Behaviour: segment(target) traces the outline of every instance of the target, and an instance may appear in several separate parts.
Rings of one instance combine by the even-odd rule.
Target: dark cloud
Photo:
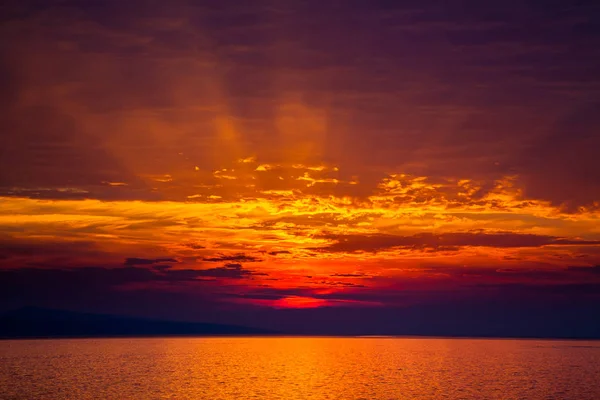
[[[266,254],[268,254],[274,256],[281,254],[291,254],[291,252],[286,250],[279,250],[277,251],[271,251]]]
[[[144,265],[160,263],[175,263],[180,262],[176,259],[167,257],[162,257],[164,258],[147,259],[141,258],[127,258],[125,262],[125,265]]]
[[[465,279],[465,282],[494,280],[503,281],[528,281],[551,282],[573,279],[577,280],[579,278],[568,268],[562,268],[558,267],[548,268],[539,268],[535,269],[522,267],[514,268],[483,267],[473,266],[440,266],[436,267],[419,268],[419,272],[426,274],[442,275],[453,278]]]
[[[595,265],[597,266],[572,266],[568,267],[568,270],[574,272],[578,272],[592,274],[600,274],[600,265]]]
[[[332,291],[323,292],[322,288],[300,287],[291,288],[222,286],[213,286],[215,278],[235,280],[252,276],[239,264],[232,264],[205,270],[154,270],[136,267],[103,268],[93,267],[62,269],[38,269],[32,268],[0,270],[0,299],[3,304],[52,306],[72,309],[75,304],[84,309],[102,310],[168,318],[200,318],[212,321],[220,303],[232,299],[247,300],[276,301],[295,296],[319,299],[346,307],[327,307],[311,310],[274,310],[240,302],[236,307],[229,306],[218,313],[221,322],[241,322],[251,320],[258,326],[286,328],[295,333],[318,334],[471,334],[522,335],[527,333],[548,336],[591,332],[590,317],[597,314],[600,282],[589,280],[590,275],[577,269],[566,268],[551,276],[534,270],[524,271],[483,268],[466,268],[459,274],[460,266],[453,270],[442,266],[438,270],[460,279],[475,278],[479,280],[467,280],[470,290],[444,279],[449,285],[435,285],[423,278],[373,278],[377,287],[370,288],[350,286],[333,282]],[[192,291],[165,291],[161,285],[180,285],[194,283]],[[127,291],[128,285],[146,283],[146,290]],[[494,279],[507,275],[515,277],[520,281],[500,282]]]
[[[275,2],[247,1],[159,1],[6,0],[0,32],[0,196],[64,200],[165,200],[211,202],[269,199],[282,208],[250,229],[263,230],[263,242],[282,240],[270,230],[281,229],[300,237],[332,225],[352,228],[380,217],[377,213],[320,212],[328,201],[350,195],[342,207],[369,207],[369,196],[387,191],[378,186],[392,171],[443,183],[434,189],[398,182],[406,192],[389,199],[391,204],[413,203],[427,208],[431,201],[444,200],[449,207],[491,207],[507,211],[503,201],[485,199],[503,176],[514,176],[524,215],[506,212],[500,219],[477,211],[451,217],[485,220],[489,227],[539,228],[557,232],[585,232],[591,220],[532,216],[533,198],[575,213],[582,206],[598,209],[600,171],[598,167],[600,70],[600,10],[595,2],[526,1],[522,2],[322,1]],[[522,268],[426,266],[410,277],[334,273],[330,283],[316,270],[310,284],[330,285],[327,289],[230,287],[262,274],[241,264],[264,261],[254,255],[202,253],[203,261],[219,267],[203,269],[178,269],[187,259],[141,258],[122,259],[130,254],[162,254],[119,246],[160,246],[149,240],[109,247],[119,254],[103,254],[93,242],[74,241],[85,233],[142,234],[144,229],[201,221],[190,216],[165,220],[140,208],[140,220],[123,222],[127,228],[96,229],[93,224],[61,230],[68,242],[56,242],[57,228],[8,225],[0,228],[21,238],[33,233],[44,240],[32,241],[0,236],[0,298],[7,302],[82,304],[99,307],[110,302],[116,311],[128,306],[133,313],[214,317],[223,287],[249,299],[277,300],[294,295],[334,301],[363,301],[382,305],[381,310],[258,311],[240,304],[235,316],[239,321],[259,315],[276,330],[284,323],[309,331],[352,332],[365,328],[402,333],[419,332],[404,327],[426,326],[433,333],[459,332],[471,326],[477,332],[533,332],[530,327],[565,333],[577,322],[596,329],[598,267]],[[530,234],[469,232],[413,235],[319,235],[331,243],[315,250],[323,252],[376,252],[395,248],[425,252],[458,252],[462,247],[537,248],[535,254],[500,254],[508,264],[542,264],[543,246],[588,246],[588,255],[575,255],[583,263],[596,264],[599,241]],[[281,167],[247,176],[235,160],[249,155]],[[446,190],[444,185],[464,178],[479,182],[467,195]],[[67,211],[41,200],[23,212],[34,218],[36,211],[56,215]],[[222,250],[259,252],[245,242],[232,244],[233,236],[222,239]],[[294,163],[337,165],[340,171],[289,168]],[[305,215],[284,210],[299,199],[306,208],[315,200],[315,210]],[[237,175],[229,183],[211,173],[233,165]],[[203,285],[190,298],[179,292],[185,286]],[[352,287],[360,278],[368,278],[372,288]],[[189,242],[184,251],[203,250],[205,245]],[[265,249],[270,257],[286,254],[286,250]],[[541,306],[520,314],[531,303]],[[136,294],[127,288],[146,287]],[[571,262],[551,255],[557,263]],[[402,259],[392,269],[402,270]]]
[[[188,247],[195,250],[205,249],[206,247],[197,243],[186,243],[188,244],[184,244]]]
[[[162,281],[166,282],[187,281],[203,275],[199,270],[168,270],[156,271],[152,269],[128,266],[124,267],[110,268],[89,266],[74,268],[24,268],[0,270],[4,282],[9,287],[11,282],[15,288],[23,285],[28,286],[36,286],[43,290],[54,290],[58,287],[68,290],[78,290],[82,287],[115,287],[131,283],[155,282]]]
[[[24,268],[0,269],[0,300],[5,301],[19,299],[23,300],[39,298],[48,299],[53,296],[75,299],[84,294],[102,293],[107,295],[119,290],[125,290],[133,284],[150,285],[148,290],[156,290],[156,285],[166,284],[179,285],[194,283],[201,284],[205,282],[205,278],[224,279],[242,279],[264,274],[243,268],[241,264],[227,264],[222,267],[206,269],[175,269],[166,265],[155,265],[151,268],[128,266],[111,268],[92,266],[84,266],[73,268],[48,267],[44,268]]]
[[[121,181],[135,182],[143,188],[143,182],[124,167],[120,161],[104,149],[99,138],[92,134],[86,134],[81,121],[55,106],[44,105],[13,110],[3,119],[3,129],[14,133],[2,136],[0,143],[3,149],[11,148],[10,152],[4,150],[0,151],[0,187],[3,194],[7,195],[37,198],[78,199],[100,196],[108,198],[98,186],[94,196],[90,191],[89,185],[100,185],[104,181]],[[11,174],[6,173],[7,169],[13,169]],[[141,193],[131,193],[139,196]],[[70,167],[77,164],[77,168]]]
[[[141,200],[150,201],[165,200],[161,194],[146,188],[138,186],[114,186],[102,184],[85,184],[81,183],[73,187],[64,186],[64,184],[58,184],[54,187],[44,187],[42,183],[34,185],[36,187],[20,187],[16,186],[6,187],[0,187],[0,196],[11,197],[26,197],[35,199],[72,200],[97,199],[108,201],[113,201],[137,199]]]
[[[241,264],[237,263],[226,263],[223,267],[219,267],[207,269],[200,270],[194,271],[199,274],[199,276],[219,278],[240,279],[249,278],[254,275],[265,275],[267,274],[255,272],[251,270],[245,269]]]
[[[526,194],[533,198],[545,198],[569,211],[577,211],[578,207],[582,205],[593,206],[600,198],[600,168],[598,168],[598,160],[600,144],[600,136],[597,132],[600,125],[600,115],[597,111],[600,107],[600,103],[596,100],[573,105],[573,108],[555,122],[549,132],[525,150],[528,153],[519,160],[519,168],[521,172]],[[548,180],[541,179],[542,177],[552,177]]]
[[[268,300],[279,300],[291,296],[314,297],[315,293],[315,289],[298,287],[294,288],[283,288],[264,287],[260,288],[254,288],[243,293],[239,294],[232,294],[233,296],[251,299]]]
[[[161,265],[163,264],[154,264],[153,266],[152,264],[152,269],[163,272],[172,268],[173,266],[169,264]]]
[[[496,284],[483,284],[477,285],[482,288],[500,290],[507,295],[513,295],[517,294],[529,297],[537,297],[542,294],[549,297],[564,296],[570,296],[576,298],[588,298],[591,296],[597,298],[600,296],[600,282],[579,282],[575,283],[538,284],[534,283],[518,283]]]
[[[323,285],[332,286],[347,287],[362,288],[366,287],[365,285],[352,283],[351,282],[331,281],[320,281],[319,283]]]
[[[455,251],[465,246],[509,248],[526,247],[539,247],[549,245],[583,245],[595,246],[600,245],[600,241],[591,241],[575,239],[568,239],[551,236],[513,233],[448,233],[440,234],[424,233],[412,236],[399,236],[382,234],[364,235],[324,235],[316,237],[336,241],[336,243],[315,250],[331,252],[375,252],[395,248],[404,248],[441,251]]]
[[[243,262],[259,262],[264,260],[253,256],[246,255],[241,253],[240,254],[228,255],[223,255],[223,254],[213,257],[207,257],[203,258],[203,261],[212,262],[222,262],[226,261]]]
[[[414,275],[372,277],[372,285],[362,285],[349,282],[320,280],[318,284],[339,288],[335,291],[324,291],[320,288],[305,287],[285,288],[256,288],[239,295],[245,298],[268,300],[277,300],[292,296],[309,297],[322,300],[370,304],[382,307],[403,307],[416,304],[444,303],[453,304],[457,307],[464,301],[481,301],[492,302],[515,301],[529,301],[541,304],[546,300],[561,301],[560,296],[570,293],[576,300],[595,302],[594,297],[600,293],[595,291],[600,284],[600,280],[587,278],[581,271],[568,268],[542,268],[534,269],[516,268],[512,269],[488,267],[439,266],[419,269]],[[581,292],[576,292],[579,287]]]
[[[362,273],[336,273],[329,276],[336,277],[355,278],[361,278],[370,277],[369,275]]]
[[[18,240],[8,235],[5,236],[1,235],[0,240],[4,243],[0,247],[0,256],[5,258],[27,256],[51,256],[62,255],[66,253],[77,254],[86,253],[97,254],[101,254],[94,242],[90,241],[73,241],[69,242],[65,241],[52,241],[42,242],[30,240]]]
[[[147,265],[161,263],[176,263],[179,261],[178,260],[171,258],[157,258],[153,259],[139,258],[126,258],[125,262],[123,263],[126,265],[132,266],[139,265]]]
[[[361,185],[318,185],[301,189],[311,193],[342,192],[364,197],[371,192],[381,171],[399,167],[404,172],[427,176],[481,178],[489,183],[506,174],[519,174],[529,195],[576,207],[599,199],[594,149],[598,147],[595,132],[600,63],[594,55],[598,45],[598,9],[587,2],[560,4],[488,2],[484,5],[404,2],[392,6],[366,2],[284,4],[274,7],[258,2],[219,4],[210,0],[201,6],[185,1],[167,6],[159,2],[11,1],[4,13],[0,68],[3,134],[0,141],[0,192],[39,198],[157,199],[176,197],[174,193],[157,193],[140,175],[193,168],[179,152],[211,165],[209,140],[197,140],[199,131],[212,136],[213,112],[197,112],[227,102],[228,110],[248,135],[242,139],[249,151],[271,159],[289,158],[303,148],[307,159],[337,162],[343,174],[361,176]],[[273,128],[273,116],[281,111],[281,98],[291,92],[301,93],[307,116],[323,112],[329,128],[327,138],[312,144],[311,132],[281,139]],[[165,124],[179,133],[176,137],[146,132],[150,117],[158,132]],[[198,180],[183,177],[169,189],[191,188]],[[104,182],[128,182],[128,187],[94,187]],[[131,144],[144,143],[144,152],[130,152]],[[86,190],[88,194],[54,190],[68,187]],[[216,93],[208,89],[216,81],[221,89]],[[291,119],[303,121],[303,114]]]
[[[75,266],[79,265],[86,260],[93,260],[98,263],[103,262],[107,265],[111,265],[116,263],[105,252],[98,248],[97,243],[88,240],[58,241],[53,240],[47,241],[35,241],[27,239],[15,238],[9,235],[0,235],[0,266],[7,267],[25,267],[29,266],[33,267],[38,266],[40,267],[47,266],[51,269],[57,265],[68,266]]]

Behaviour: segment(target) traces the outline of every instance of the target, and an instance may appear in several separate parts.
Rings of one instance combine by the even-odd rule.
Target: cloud
[[[557,2],[502,2],[482,5],[408,2],[282,2],[269,7],[253,2],[221,2],[220,6],[146,1],[11,1],[0,29],[0,87],[0,192],[0,230],[12,236],[0,237],[0,266],[24,269],[22,273],[2,271],[3,295],[74,300],[87,296],[97,303],[114,300],[116,287],[128,301],[139,299],[123,288],[181,291],[193,286],[195,295],[220,296],[219,290],[253,293],[255,283],[293,288],[256,292],[254,296],[306,297],[380,303],[395,306],[404,302],[487,294],[501,302],[506,290],[477,284],[584,282],[596,279],[598,268],[566,265],[599,263],[598,220],[599,178],[597,165],[599,64],[593,2],[584,1],[565,7]],[[247,266],[262,261],[271,276]],[[372,288],[352,288],[364,278]],[[170,309],[186,309],[191,302],[183,301]],[[354,271],[358,262],[365,274],[339,272]],[[460,262],[469,268],[446,265]]]
[[[178,260],[171,258],[157,258],[153,259],[137,258],[126,258],[125,262],[123,263],[126,265],[132,266],[139,265],[147,265],[159,263],[174,263],[178,262]]]
[[[457,7],[400,5],[392,10],[373,5],[320,6],[317,18],[313,6],[294,7],[224,6],[218,10],[181,3],[170,7],[133,1],[122,4],[111,2],[91,6],[82,2],[46,2],[43,6],[30,4],[18,5],[2,32],[12,39],[1,67],[7,78],[6,102],[18,109],[9,132],[12,153],[3,158],[14,162],[6,179],[25,186],[41,183],[86,185],[92,182],[138,182],[144,190],[124,192],[128,198],[147,198],[154,184],[138,178],[146,173],[173,175],[173,182],[184,179],[184,169],[196,167],[198,155],[210,150],[198,145],[197,132],[215,133],[211,122],[217,117],[236,121],[239,144],[238,154],[226,154],[234,164],[280,165],[270,158],[286,158],[302,152],[314,160],[301,159],[290,165],[309,168],[310,178],[327,181],[343,178],[316,176],[331,158],[359,171],[370,185],[369,172],[374,165],[387,169],[402,160],[405,168],[425,169],[428,176],[447,173],[458,177],[464,168],[469,175],[484,174],[487,181],[497,178],[496,160],[527,173],[521,162],[530,152],[513,161],[506,153],[517,154],[531,125],[546,134],[555,117],[544,113],[541,124],[526,117],[552,103],[555,109],[568,110],[580,97],[551,96],[551,100],[540,101],[538,96],[555,92],[547,83],[565,82],[572,91],[576,78],[584,76],[593,83],[596,60],[590,59],[594,46],[586,27],[589,11],[584,4],[560,10],[565,20],[555,20],[556,4],[543,11],[536,5],[521,5],[515,11],[495,1],[496,16],[490,20],[483,9]],[[138,140],[145,140],[144,154],[134,154],[126,149]],[[366,29],[359,35],[350,22],[358,15]],[[301,92],[302,101],[285,101],[287,91]],[[286,178],[287,189],[296,187],[298,175]],[[163,188],[171,199],[177,189],[175,184]],[[327,125],[328,141],[317,138]],[[162,133],[173,129],[179,132],[176,139]],[[526,33],[522,20],[535,20]],[[111,192],[93,191],[89,196],[95,198]],[[247,35],[239,38],[240,20]],[[569,168],[562,155],[558,155],[561,166]],[[584,143],[574,144],[575,150],[585,150]],[[489,141],[488,137],[500,137],[507,140]],[[561,129],[560,138],[572,136]],[[75,160],[80,169],[68,168]],[[266,148],[254,138],[269,142]],[[64,196],[56,191],[44,196]],[[40,95],[31,98],[26,94],[32,91]],[[372,188],[359,187],[364,194]],[[576,32],[587,39],[578,41]],[[268,61],[275,54],[278,63]],[[232,71],[224,75],[214,70]],[[577,171],[565,170],[565,176]],[[215,25],[214,18],[224,18]]]
[[[366,286],[361,284],[357,284],[349,282],[333,281],[321,281],[318,283],[322,285],[333,286],[345,287],[364,288],[368,286]]]
[[[49,265],[42,268],[22,268],[0,269],[0,301],[24,300],[31,298],[48,298],[55,295],[65,298],[75,299],[83,294],[91,294],[101,292],[107,295],[116,291],[127,290],[131,288],[145,288],[152,291],[162,291],[161,287],[168,288],[173,286],[183,290],[186,284],[194,284],[198,285],[210,283],[204,278],[214,278],[209,281],[214,283],[214,279],[241,279],[250,278],[255,275],[264,276],[265,274],[246,269],[239,264],[227,264],[222,267],[203,269],[174,269],[166,265],[155,265],[151,268],[129,266],[112,268],[93,266],[68,267],[64,268]]]
[[[539,284],[533,283],[518,283],[496,284],[484,284],[476,285],[481,288],[488,289],[498,289],[507,295],[513,296],[518,295],[526,296],[529,298],[533,298],[539,301],[544,298],[554,298],[564,296],[570,296],[573,298],[584,299],[588,298],[592,300],[597,297],[600,292],[600,282],[578,282],[574,283]],[[543,294],[545,297],[538,297]]]
[[[223,267],[219,267],[207,269],[199,270],[195,271],[199,276],[219,278],[237,279],[241,279],[248,278],[254,275],[260,275],[262,276],[267,274],[255,272],[251,270],[245,269],[241,264],[237,263],[226,263]]]
[[[315,294],[315,290],[310,288],[283,288],[266,287],[262,288],[253,288],[237,294],[232,294],[232,296],[242,298],[264,300],[280,300],[290,296],[311,297]]]
[[[464,246],[508,248],[531,247],[540,247],[549,245],[560,246],[576,245],[581,246],[595,246],[600,245],[600,241],[561,238],[552,236],[530,234],[510,233],[445,233],[441,234],[424,233],[411,236],[400,236],[385,234],[362,235],[358,234],[350,235],[338,235],[334,234],[317,236],[319,238],[332,240],[336,243],[320,248],[311,249],[328,252],[375,252],[397,248],[422,249],[432,249],[438,251],[455,251]]]
[[[577,272],[591,274],[600,274],[600,265],[595,265],[597,266],[572,266],[568,267],[568,270],[573,272]]]
[[[15,237],[8,236],[0,236],[0,240],[4,242],[0,250],[0,255],[6,258],[10,257],[33,256],[51,256],[62,255],[69,252],[78,254],[90,252],[93,255],[102,254],[98,248],[97,244],[91,241],[75,241],[71,242],[63,241],[52,241],[44,242],[36,241],[31,239],[27,240],[17,240]]]
[[[474,281],[498,280],[503,281],[528,281],[551,282],[573,278],[577,279],[576,275],[572,274],[570,270],[566,268],[526,268],[522,267],[512,268],[502,268],[490,266],[489,267],[481,266],[438,266],[434,267],[419,268],[419,273],[432,276],[441,275],[449,277]]]
[[[31,238],[19,238],[9,235],[2,235],[0,232],[0,240],[3,244],[0,247],[0,267],[14,268],[42,266],[47,266],[52,267],[57,265],[68,266],[77,266],[93,260],[93,261],[107,265],[114,265],[119,263],[113,258],[99,247],[97,242],[90,240],[35,240]]]
[[[274,256],[281,254],[291,254],[291,252],[286,250],[278,250],[276,251],[271,251],[266,254]]]
[[[184,245],[192,249],[197,250],[203,249],[207,248],[203,245],[199,245],[201,244],[190,242],[192,243],[187,243]]]
[[[228,255],[219,255],[215,257],[207,257],[203,258],[203,261],[212,262],[236,261],[239,262],[260,262],[264,260],[253,256],[246,255],[241,253],[240,254]]]
[[[600,106],[599,101],[589,101],[578,104],[561,115],[554,123],[550,130],[531,145],[524,149],[524,154],[515,163],[521,171],[525,194],[530,197],[550,199],[554,204],[561,206],[566,210],[574,212],[581,206],[597,206],[600,198],[600,168],[598,168],[598,160],[600,144],[600,137],[597,133],[597,128],[600,124],[600,116],[597,111]],[[543,179],[550,176],[552,179]]]

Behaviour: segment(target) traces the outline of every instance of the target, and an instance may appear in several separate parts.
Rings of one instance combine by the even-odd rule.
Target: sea
[[[178,337],[174,338],[126,338],[7,340],[0,341],[0,399],[193,399],[229,400],[274,399],[291,400],[298,399],[363,399],[367,400],[388,399],[551,399],[600,400],[600,341],[368,337]]]

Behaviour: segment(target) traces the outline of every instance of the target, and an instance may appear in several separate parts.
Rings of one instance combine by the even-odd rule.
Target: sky
[[[294,0],[160,1],[8,0],[0,8],[0,311],[28,305],[182,320],[232,323],[309,333],[484,332],[600,332],[593,317],[600,309],[600,8],[595,1],[474,1]]]

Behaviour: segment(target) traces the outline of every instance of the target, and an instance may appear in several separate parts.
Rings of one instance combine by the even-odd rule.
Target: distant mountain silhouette
[[[64,337],[89,337],[122,336],[204,335],[263,335],[277,333],[265,330],[241,326],[203,323],[169,321],[110,315],[84,313],[62,310],[57,310],[32,307],[26,307],[8,312],[0,316],[0,338]]]

